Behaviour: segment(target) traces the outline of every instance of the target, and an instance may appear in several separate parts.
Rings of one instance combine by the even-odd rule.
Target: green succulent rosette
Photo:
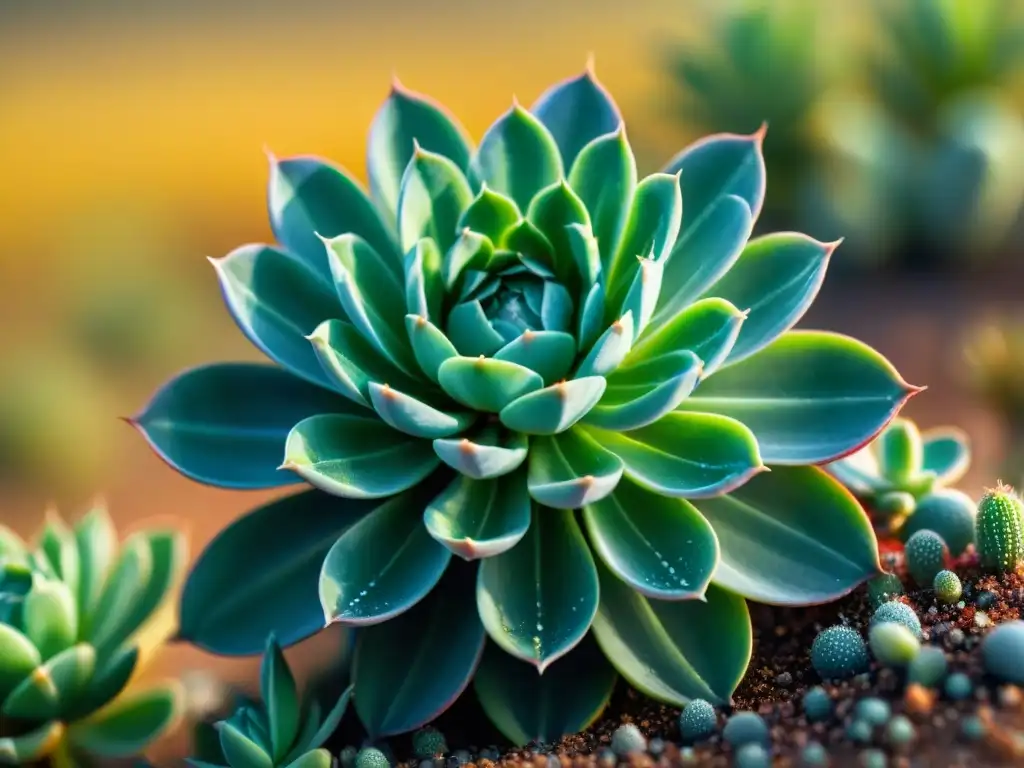
[[[38,544],[31,548],[12,531],[0,525],[0,765],[48,764],[61,768],[92,765],[104,759],[136,756],[173,724],[181,707],[178,686],[169,684],[139,691],[125,689],[166,632],[166,599],[183,574],[188,553],[183,535],[173,530],[145,530],[128,537],[119,548],[116,532],[104,508],[99,504],[72,529],[52,512]]]
[[[219,654],[257,654],[271,632],[286,646],[321,629],[326,621],[358,628],[352,668],[356,712],[373,737],[412,730],[446,709],[474,679],[479,701],[500,729],[515,741],[551,738],[580,729],[603,709],[619,671],[636,687],[666,702],[727,701],[749,662],[752,632],[745,599],[791,605],[832,601],[879,571],[875,537],[860,505],[820,465],[868,443],[914,391],[879,353],[844,335],[792,329],[813,300],[835,247],[792,232],[749,239],[766,190],[760,135],[715,135],[686,148],[660,172],[640,180],[618,109],[590,69],[546,91],[529,110],[515,103],[474,146],[456,121],[432,101],[396,84],[371,126],[368,153],[369,194],[344,170],[311,156],[272,161],[268,208],[279,246],[247,245],[214,262],[224,298],[242,332],[275,363],[217,363],[186,371],[164,386],[133,421],[157,452],[182,474],[207,484],[236,489],[266,489],[304,482],[315,488],[264,505],[232,524],[207,547],[188,579],[180,615],[181,637]]]

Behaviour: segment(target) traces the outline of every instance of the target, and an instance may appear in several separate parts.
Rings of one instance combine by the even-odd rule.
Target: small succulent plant
[[[1008,572],[1017,568],[1024,560],[1024,510],[1021,500],[1011,487],[1001,484],[997,487],[985,493],[979,503],[976,521],[976,542],[981,565],[986,568],[1002,572]]]
[[[717,727],[717,713],[712,704],[702,699],[693,699],[683,707],[679,721],[679,730],[684,743],[694,743],[707,738],[713,734]]]
[[[887,622],[894,622],[903,625],[917,637],[920,638],[922,634],[922,629],[919,618],[911,606],[897,600],[890,600],[877,608],[870,620],[870,626]]]
[[[803,710],[809,722],[820,722],[825,720],[832,715],[833,707],[833,702],[831,697],[825,689],[820,686],[815,686],[807,691],[804,695],[802,701]]]
[[[960,579],[954,572],[947,570],[942,570],[934,577],[933,586],[936,596],[941,602],[951,605],[959,601],[962,595],[962,585]]]
[[[884,665],[896,667],[905,667],[909,665],[920,650],[920,641],[907,627],[900,623],[894,622],[883,622],[872,626],[869,632],[869,641],[871,650],[876,659]]]
[[[307,695],[305,701],[300,697],[294,676],[277,642],[271,636],[268,640],[262,661],[260,680],[262,703],[248,702],[241,705],[229,718],[217,722],[214,727],[219,735],[218,743],[207,748],[214,753],[188,759],[189,763],[197,768],[224,766],[231,768],[275,768],[279,766],[297,768],[331,768],[334,759],[322,745],[335,730],[346,711],[352,688],[348,687],[337,700],[326,707],[315,694]]]
[[[920,530],[910,536],[906,543],[905,555],[908,573],[919,586],[924,587],[931,586],[936,575],[945,568],[949,553],[946,543],[936,532],[928,530]]]
[[[448,753],[448,746],[444,735],[434,727],[426,727],[413,734],[412,741],[413,751],[416,756],[422,759],[430,759]]]
[[[132,535],[118,548],[116,530],[100,502],[71,529],[52,511],[38,542],[32,547],[10,530],[0,525],[0,732],[0,764],[30,764],[48,760],[56,764],[79,765],[95,759],[136,756],[173,723],[179,714],[181,694],[176,684],[126,692],[130,678],[168,632],[161,622],[166,598],[179,581],[187,558],[184,536],[173,530],[147,530]]]
[[[893,573],[885,573],[874,578],[868,582],[867,587],[868,596],[872,605],[876,608],[904,593],[903,585],[898,576]]]
[[[908,668],[908,682],[931,688],[938,686],[944,679],[948,671],[948,664],[945,652],[937,646],[924,646],[912,661]]]
[[[421,727],[448,706],[473,679],[484,708],[512,740],[542,740],[585,725],[608,699],[615,671],[579,643],[591,634],[614,667],[636,686],[678,706],[695,697],[727,702],[750,660],[751,626],[744,598],[784,604],[821,603],[845,594],[879,571],[876,541],[861,508],[817,465],[869,441],[919,388],[909,386],[877,352],[846,336],[790,329],[814,299],[834,247],[795,233],[749,238],[765,192],[761,136],[714,135],[684,150],[660,172],[640,180],[618,109],[590,69],[545,92],[529,111],[516,103],[473,145],[456,121],[433,102],[396,84],[370,129],[369,198],[345,171],[312,156],[271,161],[270,224],[282,246],[247,245],[214,262],[225,300],[244,334],[277,364],[214,364],[187,371],[164,386],[134,422],[162,457],[187,476],[217,486],[256,489],[307,482],[316,488],[261,507],[228,528],[204,553],[190,576],[182,602],[181,637],[222,653],[253,653],[256,640],[271,631],[287,646],[333,622],[361,629],[354,658],[355,709],[374,738]],[[596,665],[571,702],[535,704],[556,694],[549,681],[585,662]],[[401,679],[406,695],[396,702],[389,692]]]
[[[1001,681],[1019,685],[1024,683],[1024,621],[1015,620],[1003,623],[990,632],[982,643],[981,653],[986,672]]]
[[[810,655],[812,666],[823,679],[843,679],[852,677],[867,670],[870,661],[866,645],[860,633],[848,626],[836,625],[823,630],[818,634],[813,642]]]

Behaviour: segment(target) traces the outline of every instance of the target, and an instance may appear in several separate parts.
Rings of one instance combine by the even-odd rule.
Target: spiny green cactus
[[[165,600],[178,583],[187,559],[184,535],[172,530],[145,530],[131,536],[118,548],[116,531],[102,503],[98,502],[72,529],[52,510],[38,543],[31,547],[7,527],[0,528],[0,764],[27,764],[45,760],[74,765],[89,760],[136,755],[169,727],[179,714],[181,693],[176,683],[134,693],[124,692],[138,666],[168,634]]]
[[[647,740],[635,724],[627,723],[617,727],[612,735],[611,748],[620,758],[626,758],[631,755],[645,753],[647,746]]]
[[[823,679],[842,679],[851,677],[866,670],[869,663],[867,647],[859,632],[849,626],[837,625],[823,630],[816,636],[811,649],[811,661],[814,668]]]
[[[314,695],[308,695],[306,702],[300,698],[294,677],[276,641],[270,637],[262,660],[260,680],[262,703],[243,703],[228,719],[217,722],[214,727],[219,734],[219,753],[188,760],[195,768],[209,768],[222,765],[231,768],[272,768],[289,766],[293,768],[331,768],[333,762],[331,754],[321,746],[337,727],[346,710],[351,693],[350,685],[325,713],[321,701]]]
[[[448,746],[444,736],[440,731],[432,727],[428,727],[419,730],[413,734],[412,741],[413,751],[416,756],[422,759],[429,759],[448,753]]]
[[[981,565],[988,569],[1007,573],[1017,568],[1024,560],[1024,510],[1020,499],[1011,487],[1000,483],[997,487],[986,492],[978,504],[975,538]]]
[[[684,742],[691,744],[707,738],[714,733],[717,727],[717,714],[713,704],[702,699],[693,699],[683,707],[679,721],[679,731]]]
[[[924,587],[931,586],[936,574],[945,569],[949,553],[945,542],[936,532],[928,530],[919,530],[907,540],[905,548],[906,563],[908,572],[918,585]]]
[[[867,587],[868,597],[871,604],[876,608],[901,595],[904,593],[903,585],[898,576],[893,573],[885,573],[874,578],[868,582]]]
[[[377,748],[373,747],[365,747],[359,751],[355,759],[355,768],[390,768],[390,762],[384,752]]]
[[[891,600],[878,607],[870,619],[870,626],[886,622],[895,622],[904,626],[913,633],[916,637],[920,638],[922,634],[922,629],[919,618],[913,608],[905,603],[895,600]]]
[[[948,604],[953,604],[960,600],[962,593],[962,586],[959,578],[954,572],[947,570],[941,570],[935,577],[933,583],[933,588],[938,599],[942,602]]]

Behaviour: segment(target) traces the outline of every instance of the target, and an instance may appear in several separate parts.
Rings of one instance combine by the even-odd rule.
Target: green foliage
[[[931,586],[936,575],[945,568],[949,553],[944,541],[935,531],[925,530],[919,530],[907,539],[905,550],[906,562],[908,572],[917,584],[923,587]]]
[[[872,616],[870,622],[871,626],[886,622],[895,622],[904,626],[913,633],[916,637],[920,638],[922,634],[922,629],[919,618],[912,607],[905,603],[895,600],[891,600],[879,606]]]
[[[52,511],[39,540],[30,546],[7,528],[0,527],[0,747],[0,762],[27,765],[59,755],[73,761],[135,756],[174,723],[180,709],[180,693],[175,685],[133,693],[125,691],[141,654],[151,651],[151,644],[163,639],[152,622],[178,583],[187,560],[186,539],[176,531],[154,529],[137,532],[119,545],[114,527],[103,505],[99,503],[72,528]]]
[[[975,535],[980,562],[984,568],[1001,572],[1009,572],[1015,570],[1024,560],[1024,508],[1019,497],[1009,486],[1001,485],[996,488],[986,492],[979,502]]]
[[[1016,620],[1002,623],[988,634],[982,644],[981,653],[986,672],[1001,681],[1018,685],[1024,683],[1024,622]]]
[[[943,570],[936,574],[933,583],[933,588],[938,599],[942,602],[948,604],[953,604],[960,600],[962,593],[962,586],[959,578],[954,572],[947,570]]]
[[[214,652],[254,654],[268,632],[291,644],[331,622],[361,628],[353,662],[356,713],[374,737],[414,730],[438,716],[470,683],[489,637],[476,688],[490,717],[515,741],[579,729],[605,705],[615,674],[578,644],[590,631],[613,666],[637,687],[678,706],[695,697],[728,702],[749,662],[752,631],[744,597],[788,605],[826,602],[845,594],[879,571],[876,541],[860,507],[833,479],[815,467],[869,441],[915,392],[880,354],[845,335],[791,330],[816,295],[835,247],[792,232],[749,239],[766,190],[760,136],[714,135],[683,150],[660,172],[640,180],[617,106],[589,70],[548,90],[529,111],[515,103],[473,147],[461,127],[433,102],[396,84],[370,129],[368,161],[370,196],[343,170],[317,158],[271,159],[269,205],[277,245],[247,245],[214,262],[226,303],[244,335],[277,364],[214,364],[187,371],[164,386],[134,422],[158,453],[183,474],[204,483],[240,490],[305,483],[316,488],[262,507],[228,527],[199,558],[183,596],[180,636]],[[591,684],[558,693],[546,683],[582,666]],[[309,586],[319,575],[319,605]]]
[[[836,625],[823,630],[816,636],[811,649],[811,663],[817,673],[825,680],[850,678],[868,669],[869,660],[866,643],[858,632],[848,626]]]
[[[905,667],[910,664],[920,650],[920,642],[916,635],[903,624],[895,622],[884,622],[873,625],[869,632],[869,641],[872,653],[879,662],[887,666],[900,667]]]
[[[336,729],[346,710],[352,689],[348,687],[338,699],[326,706],[314,693],[300,699],[296,682],[276,640],[272,636],[267,642],[261,665],[260,683],[262,702],[244,702],[226,719],[217,722],[214,727],[219,734],[219,755],[189,759],[190,764],[198,768],[211,768],[217,764],[230,768],[275,768],[280,765],[295,768],[331,768],[332,756],[322,745]]]

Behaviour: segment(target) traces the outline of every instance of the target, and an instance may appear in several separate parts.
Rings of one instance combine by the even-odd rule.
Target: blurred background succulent
[[[636,687],[668,702],[728,701],[750,658],[751,626],[744,598],[787,604],[821,603],[846,593],[879,570],[875,539],[861,508],[827,474],[813,467],[870,440],[915,391],[879,353],[846,335],[792,330],[818,291],[834,246],[792,233],[749,239],[766,187],[760,134],[711,136],[682,151],[663,171],[640,181],[617,107],[589,69],[547,90],[529,111],[514,103],[473,148],[462,127],[435,103],[396,84],[372,124],[369,141],[370,199],[346,172],[313,156],[271,161],[269,215],[280,246],[246,245],[214,263],[229,308],[243,333],[278,365],[227,363],[189,369],[162,387],[134,422],[162,458],[195,481],[235,488],[273,488],[306,481],[315,489],[272,501],[232,524],[208,546],[190,576],[181,602],[180,636],[211,651],[256,653],[270,631],[287,645],[317,632],[326,620],[360,628],[353,660],[356,711],[372,738],[413,730],[448,708],[475,675],[477,696],[500,729],[515,741],[552,738],[583,728],[606,704],[617,669]],[[557,686],[557,680],[583,671],[592,686]]]
[[[38,542],[30,547],[8,528],[0,529],[0,763],[33,764],[43,761],[62,767],[90,765],[97,759],[136,756],[176,720],[181,695],[175,683],[140,691],[126,691],[130,681],[169,633],[171,614],[166,599],[178,583],[188,557],[183,535],[173,530],[147,530],[131,535],[119,548],[116,532],[104,508],[98,504],[72,529],[52,512]]]

